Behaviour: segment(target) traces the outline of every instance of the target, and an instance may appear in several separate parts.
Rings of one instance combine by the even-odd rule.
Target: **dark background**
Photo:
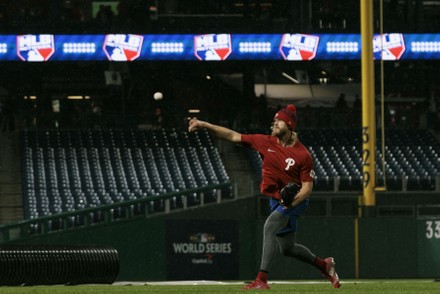
[[[259,127],[267,126],[277,105],[255,96],[254,85],[264,77],[268,83],[290,84],[280,73],[302,70],[309,75],[310,84],[321,84],[324,71],[327,84],[359,84],[361,76],[361,61],[322,61],[300,62],[265,61],[227,61],[218,63],[178,62],[137,62],[130,63],[90,62],[56,62],[32,64],[17,62],[1,62],[0,97],[3,114],[2,130],[29,127],[130,127],[142,125],[148,127],[185,127],[189,108],[201,109],[200,117],[232,127],[246,128],[251,123]],[[360,33],[360,1],[325,0],[271,1],[260,0],[224,1],[191,1],[187,0],[149,1],[138,0],[126,1],[58,0],[5,0],[0,2],[0,34],[51,33],[55,34],[128,33],[280,33],[287,32],[310,33]],[[384,92],[387,109],[386,123],[391,126],[438,128],[439,60],[410,60],[384,63]],[[383,0],[383,13],[379,13],[381,0],[374,2],[374,32],[379,33],[382,24],[384,32],[415,33],[437,33],[439,29],[440,1]],[[104,72],[108,70],[117,71],[122,76],[122,85],[107,87]],[[239,89],[225,82],[224,75],[240,75]],[[375,64],[376,93],[380,95],[380,63]],[[321,124],[315,120],[324,109],[311,109],[313,119],[307,122],[312,126]],[[428,111],[430,96],[436,103],[426,122],[420,122]],[[156,91],[163,91],[165,99],[156,102],[151,98]],[[52,100],[60,100],[61,113],[53,113]],[[66,99],[70,95],[83,95],[89,99],[75,100]],[[264,112],[255,123],[255,112]]]

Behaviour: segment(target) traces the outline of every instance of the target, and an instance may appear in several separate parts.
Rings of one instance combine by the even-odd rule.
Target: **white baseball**
[[[153,98],[156,100],[161,100],[163,98],[163,94],[160,92],[156,92],[155,94],[154,92]]]

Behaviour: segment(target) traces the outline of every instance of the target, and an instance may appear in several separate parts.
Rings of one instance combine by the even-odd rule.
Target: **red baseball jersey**
[[[284,186],[290,182],[294,182],[300,185],[303,182],[313,181],[314,175],[314,167],[312,157],[305,146],[298,140],[294,146],[288,147],[284,147],[278,143],[278,139],[270,135],[254,134],[241,134],[241,140],[244,145],[256,150],[260,155],[262,159],[262,180],[260,184],[260,190],[262,194],[279,199],[279,192]]]

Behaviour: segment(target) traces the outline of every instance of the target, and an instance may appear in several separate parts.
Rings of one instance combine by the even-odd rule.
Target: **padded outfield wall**
[[[118,280],[125,281],[195,280],[206,279],[216,280],[235,279],[253,279],[259,267],[264,217],[256,213],[258,204],[255,197],[235,201],[153,218],[143,218],[127,221],[118,221],[109,225],[101,225],[38,236],[19,242],[30,244],[81,244],[114,246],[119,252],[121,269]],[[298,242],[305,244],[313,251],[322,257],[335,256],[338,272],[341,278],[440,278],[440,216],[437,218],[420,219],[405,217],[386,217],[363,219],[352,217],[305,217],[300,220]],[[282,257],[278,254],[271,272],[271,279],[318,279],[322,276],[315,268],[290,259]]]

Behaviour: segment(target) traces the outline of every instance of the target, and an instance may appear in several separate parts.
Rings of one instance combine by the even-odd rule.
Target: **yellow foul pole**
[[[373,215],[376,202],[375,195],[375,147],[376,137],[375,133],[376,129],[375,118],[375,96],[374,73],[373,46],[373,0],[361,0],[361,29],[362,51],[361,57],[362,73],[362,135],[363,151],[362,155],[363,159],[363,195],[362,199],[363,211],[363,216]]]

